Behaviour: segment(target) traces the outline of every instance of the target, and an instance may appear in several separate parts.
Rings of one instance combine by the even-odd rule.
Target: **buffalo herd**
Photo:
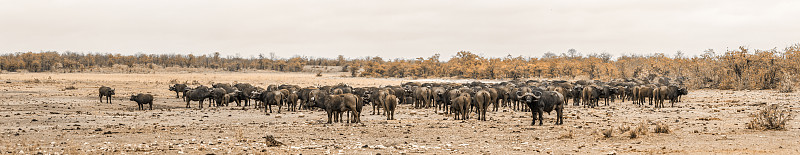
[[[319,86],[301,87],[297,85],[269,85],[264,88],[245,83],[215,83],[210,87],[199,85],[192,88],[184,84],[173,84],[168,90],[176,92],[176,98],[182,98],[188,109],[191,101],[198,101],[197,108],[203,109],[203,103],[206,99],[209,107],[231,106],[232,101],[238,107],[245,109],[249,107],[261,109],[268,115],[273,112],[272,105],[277,106],[275,112],[280,113],[282,108],[289,111],[321,109],[327,113],[328,123],[345,122],[341,115],[346,115],[347,122],[357,123],[361,121],[362,110],[365,105],[369,105],[373,108],[372,115],[384,115],[388,121],[395,119],[394,114],[398,104],[409,104],[411,108],[422,109],[431,108],[451,116],[456,120],[467,120],[473,111],[477,120],[487,121],[486,112],[495,112],[502,108],[522,112],[530,112],[532,116],[531,126],[538,120],[541,126],[543,121],[543,113],[556,112],[555,125],[563,124],[563,110],[571,99],[573,106],[591,108],[602,106],[611,106],[616,100],[629,101],[638,106],[652,105],[653,108],[663,108],[665,99],[674,107],[675,102],[680,102],[680,97],[689,93],[680,80],[671,80],[665,77],[657,77],[650,79],[617,79],[608,81],[590,80],[567,81],[561,80],[517,80],[495,83],[474,82],[466,83],[430,83],[408,82],[400,85],[376,87],[353,87],[346,84],[340,84],[329,86]],[[152,110],[153,96],[148,94],[132,95],[130,100],[139,103],[139,109],[144,110],[143,104],[149,104]],[[99,89],[100,98],[107,97],[110,104],[110,96],[114,94],[114,89],[104,86]]]

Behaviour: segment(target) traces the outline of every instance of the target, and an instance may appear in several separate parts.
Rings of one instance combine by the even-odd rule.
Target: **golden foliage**
[[[793,75],[800,73],[800,44],[783,49],[754,50],[743,47],[718,55],[711,49],[698,56],[686,57],[680,52],[671,57],[661,53],[646,55],[623,55],[612,58],[608,53],[581,55],[574,50],[561,54],[547,53],[540,58],[533,57],[511,56],[496,58],[483,57],[468,51],[461,51],[446,61],[440,61],[441,57],[438,53],[430,57],[420,57],[412,59],[403,59],[385,60],[378,56],[355,59],[348,59],[341,55],[336,58],[312,58],[296,56],[288,59],[280,59],[271,54],[267,57],[262,54],[256,57],[244,58],[236,56],[221,57],[218,52],[209,55],[143,54],[130,55],[110,54],[83,54],[68,52],[13,53],[0,55],[0,70],[10,71],[25,70],[32,72],[58,71],[69,72],[81,72],[100,67],[111,67],[115,65],[163,67],[206,68],[233,71],[256,69],[295,72],[302,71],[304,65],[327,66],[348,66],[341,71],[350,71],[352,76],[378,77],[417,78],[446,77],[484,79],[548,78],[571,79],[597,79],[601,80],[641,78],[659,76],[666,76],[684,81],[684,85],[694,89],[707,88],[730,89],[776,89]]]

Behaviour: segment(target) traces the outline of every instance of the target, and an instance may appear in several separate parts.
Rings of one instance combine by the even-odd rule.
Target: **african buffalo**
[[[111,87],[101,86],[99,89],[99,95],[101,104],[102,102],[103,97],[107,97],[107,101],[110,105],[111,101],[111,96],[114,95],[115,95],[115,89],[109,88]]]
[[[130,100],[131,101],[135,101],[138,105],[138,109],[136,110],[144,110],[144,104],[149,104],[150,110],[152,110],[153,102],[153,96],[149,94],[139,94],[135,95],[131,95]]]
[[[180,98],[180,93],[183,92],[185,97],[186,93],[185,95],[185,90],[189,87],[185,84],[174,84],[174,85],[169,87],[169,91],[175,91],[176,93],[176,98]]]
[[[535,92],[520,95],[520,97],[528,106],[531,110],[533,119],[531,125],[535,125],[536,120],[538,117],[540,124],[539,122],[540,127],[543,123],[543,113],[545,112],[549,113],[555,109],[557,116],[556,125],[560,125],[563,124],[563,114],[564,96],[558,92],[552,91],[533,91]]]

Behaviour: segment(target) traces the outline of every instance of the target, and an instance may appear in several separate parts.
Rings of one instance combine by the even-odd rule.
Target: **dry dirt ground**
[[[167,89],[171,80],[209,85],[210,82],[245,82],[264,87],[269,84],[328,85],[342,82],[358,86],[399,85],[404,79],[345,78],[333,73],[318,77],[311,73],[248,72],[244,73],[177,73],[126,74],[56,73],[22,73],[0,74],[0,153],[88,154],[109,153],[198,154],[202,153],[227,154],[477,154],[737,154],[800,154],[800,124],[796,119],[789,121],[789,129],[785,131],[758,131],[744,128],[751,115],[765,104],[780,104],[798,112],[798,93],[780,93],[770,90],[746,91],[694,90],[674,107],[659,109],[637,106],[628,101],[591,109],[570,105],[566,107],[564,125],[554,125],[555,114],[545,115],[544,126],[530,126],[530,113],[512,111],[506,108],[488,113],[489,121],[466,120],[454,120],[431,109],[412,109],[407,105],[400,105],[396,115],[397,120],[387,121],[381,115],[371,115],[371,106],[365,106],[361,124],[325,124],[325,112],[303,110],[295,112],[284,111],[267,115],[262,111],[250,108],[243,110],[239,107],[208,108],[198,109],[197,102],[192,102],[192,108],[184,108],[185,104]],[[138,111],[134,102],[127,99],[133,93],[150,93],[156,96],[154,110]],[[100,103],[97,90],[102,85],[116,88],[117,95],[113,97],[112,104]],[[646,134],[631,139],[625,128],[635,129],[640,124],[646,124]],[[671,133],[654,133],[655,123],[663,123],[669,126]],[[268,147],[265,137],[269,135],[285,145]],[[601,131],[613,128],[610,138],[605,138]],[[72,85],[77,89],[64,89]]]

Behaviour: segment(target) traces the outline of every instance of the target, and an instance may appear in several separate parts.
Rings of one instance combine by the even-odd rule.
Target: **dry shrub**
[[[602,132],[604,138],[609,138],[613,137],[613,127],[602,131]]]
[[[39,78],[35,78],[32,80],[26,80],[25,83],[41,83],[41,80],[37,79]]]
[[[560,135],[558,139],[572,139],[573,137],[573,132],[574,131],[570,130],[568,132],[561,135]]]
[[[316,77],[322,77],[322,74],[321,73],[323,72],[319,71],[321,72],[317,72]]]
[[[783,77],[782,81],[780,82],[779,89],[778,91],[781,93],[790,93],[794,91],[793,89],[796,85],[793,79],[795,79],[795,78],[788,74],[785,74]]]
[[[78,89],[76,87],[72,86],[67,86],[66,85],[65,90],[73,90]]]
[[[627,132],[629,133],[629,137],[630,139],[634,139],[638,137],[639,133],[638,135],[638,132],[633,131],[629,131],[631,132]]]
[[[629,132],[629,137],[632,139],[642,136],[643,136],[647,134],[647,130],[648,128],[646,123],[644,122],[642,122],[638,124],[636,128],[635,128]]]
[[[762,110],[759,111],[752,116],[751,114],[752,120],[748,123],[746,125],[748,129],[765,130],[786,130],[786,124],[792,117],[791,111],[786,109],[779,105],[773,104],[774,105],[764,106]]]
[[[284,144],[274,139],[275,138],[271,135],[267,135],[266,137],[265,135],[265,140],[266,140],[265,144],[269,147],[273,147],[280,146],[284,145]]]
[[[664,123],[657,123],[655,128],[654,129],[654,133],[670,133],[670,130],[668,125]]]
[[[618,131],[619,129],[621,133],[622,133],[626,132],[630,130],[630,127],[625,125],[622,125],[618,127]]]
[[[235,130],[235,134],[234,136],[238,143],[239,142],[247,142],[247,140],[244,136],[244,132],[242,128],[240,127]]]

